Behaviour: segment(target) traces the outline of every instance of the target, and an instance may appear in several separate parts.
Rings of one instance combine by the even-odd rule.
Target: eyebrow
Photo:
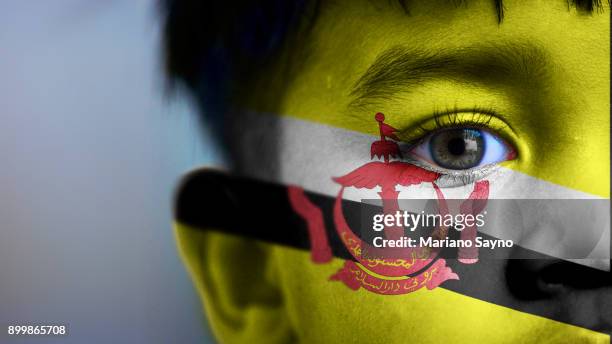
[[[397,46],[391,48],[380,54],[355,84],[350,94],[353,98],[350,107],[368,105],[380,100],[388,100],[398,93],[406,93],[415,87],[420,86],[427,82],[447,79],[459,82],[472,82],[522,85],[529,83],[539,82],[546,78],[549,63],[544,50],[535,44],[506,44],[458,48],[436,51]]]

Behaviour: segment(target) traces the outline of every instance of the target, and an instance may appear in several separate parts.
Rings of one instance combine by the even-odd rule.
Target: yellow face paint
[[[489,127],[516,148],[516,159],[503,163],[504,167],[550,182],[609,199],[610,180],[609,13],[585,15],[568,8],[565,1],[505,1],[506,17],[499,25],[490,1],[473,1],[454,7],[447,1],[409,1],[409,15],[387,1],[352,0],[323,2],[315,26],[301,41],[297,50],[286,54],[287,62],[259,73],[261,78],[253,83],[253,93],[241,104],[244,108],[287,116],[372,135],[379,133],[371,118],[375,112],[383,112],[389,124],[398,129],[403,140],[417,140],[412,130],[416,125],[431,123],[434,113],[455,111],[467,117],[475,109],[484,109],[497,115]],[[177,232],[180,249],[205,303],[215,333],[227,342],[282,342],[286,341],[321,342],[509,343],[550,342],[602,343],[610,340],[606,335],[485,302],[442,289],[392,297],[348,290],[344,285],[327,283],[328,277],[342,265],[340,260],[328,265],[316,266],[309,261],[307,253],[280,247],[258,247],[256,255],[233,257],[231,252],[247,252],[251,247],[238,239],[210,233],[203,234],[178,224]],[[386,55],[394,66],[376,65]],[[503,271],[496,271],[490,278],[503,280]],[[410,68],[417,66],[410,58],[421,60],[421,70]],[[394,68],[396,72],[392,77],[383,72]],[[384,77],[368,79],[364,84],[366,75]]]

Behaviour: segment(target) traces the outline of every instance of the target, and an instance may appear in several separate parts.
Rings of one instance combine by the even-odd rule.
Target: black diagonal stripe
[[[175,217],[178,222],[197,228],[211,229],[272,243],[308,250],[310,245],[306,223],[291,208],[285,186],[234,176],[211,170],[199,170],[186,177],[177,194],[175,208]],[[451,280],[442,284],[444,288],[472,297],[525,312],[542,316],[555,320],[600,331],[599,327],[574,322],[571,311],[560,309],[559,304],[554,302],[554,296],[550,289],[541,287],[548,282],[552,286],[563,284],[575,290],[604,288],[612,285],[611,273],[573,263],[559,260],[515,245],[512,255],[527,259],[499,259],[486,255],[500,254],[494,250],[481,250],[479,263],[471,265],[464,265],[453,259],[447,259],[447,263],[461,277],[459,281]],[[307,193],[309,199],[323,210],[329,240],[334,256],[343,259],[353,259],[336,233],[332,214],[334,198],[314,193]],[[350,228],[358,228],[360,203],[344,200],[343,207]]]

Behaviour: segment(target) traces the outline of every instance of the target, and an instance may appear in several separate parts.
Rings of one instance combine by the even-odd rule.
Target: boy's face
[[[331,195],[339,190],[330,178],[349,172],[344,166],[358,167],[371,158],[362,145],[337,138],[339,132],[357,137],[379,134],[372,115],[381,111],[406,143],[431,144],[426,136],[451,124],[454,129],[474,127],[474,120],[503,150],[489,162],[497,167],[488,172],[468,160],[458,162],[430,155],[430,149],[410,151],[423,165],[441,172],[451,168],[454,179],[441,189],[464,198],[473,181],[486,178],[491,184],[491,198],[506,195],[511,198],[610,198],[610,87],[609,12],[586,14],[569,7],[567,1],[504,1],[505,14],[502,24],[498,23],[493,1],[466,1],[454,5],[449,1],[408,1],[407,12],[393,1],[323,1],[311,31],[292,46],[285,62],[263,73],[243,108],[255,113],[274,113],[277,130],[236,119],[238,147],[253,145],[246,133],[260,130],[263,136],[274,138],[273,158],[240,151],[235,156],[244,172],[285,183],[293,183]],[[388,297],[362,290],[354,291],[328,278],[343,265],[339,259],[325,265],[313,265],[309,253],[270,245],[239,264],[227,264],[202,278],[208,289],[223,295],[220,302],[209,296],[207,308],[221,335],[236,336],[248,326],[261,326],[261,335],[282,336],[289,330],[307,342],[340,342],[344,339],[395,342],[531,342],[546,340],[565,342],[567,338],[602,339],[597,333],[530,314],[536,307],[553,319],[558,312],[566,312],[566,322],[591,329],[610,325],[612,304],[609,288],[577,291],[567,290],[542,299],[526,301],[513,295],[508,289],[507,266],[499,262],[479,262],[492,265],[484,276],[459,276],[468,283],[479,281],[493,298],[510,309],[441,288]],[[217,290],[214,283],[229,284],[246,270],[253,274],[244,288],[262,289],[248,297]],[[207,244],[229,252],[247,247],[214,234]],[[250,309],[242,319],[241,313],[224,314],[227,307]],[[246,326],[234,328],[223,321],[230,318]],[[210,256],[210,267],[223,259]],[[231,298],[246,298],[238,303]]]

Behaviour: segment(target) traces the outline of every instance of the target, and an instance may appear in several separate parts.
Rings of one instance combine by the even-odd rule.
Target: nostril
[[[547,266],[543,268],[540,272],[540,277],[541,281],[545,284],[554,285],[567,285],[574,282],[573,280],[578,277],[571,273],[571,268],[563,262],[558,262]]]
[[[508,261],[506,268],[505,276],[508,289],[513,295],[519,299],[526,300],[533,300],[544,299],[550,297],[551,293],[546,291],[546,289],[538,273],[538,264],[532,260],[512,259]]]
[[[565,290],[570,289],[595,289],[612,285],[611,274],[608,272],[581,265],[576,263],[558,260],[553,260],[533,259],[529,260],[523,259],[510,259],[506,267],[506,280],[509,291],[519,299],[528,300],[533,300],[551,298]]]

